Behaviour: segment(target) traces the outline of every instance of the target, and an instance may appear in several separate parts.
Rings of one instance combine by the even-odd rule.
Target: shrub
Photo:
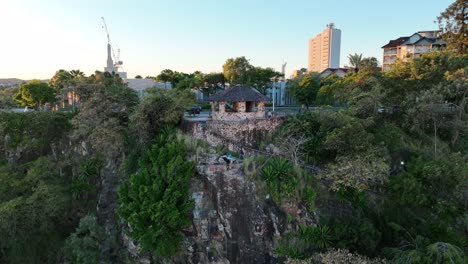
[[[261,177],[263,181],[265,181],[269,192],[273,197],[276,201],[280,201],[282,197],[293,197],[296,192],[296,188],[299,182],[298,179],[294,173],[293,168],[294,168],[292,163],[285,159],[280,157],[273,157],[266,163],[261,172]]]
[[[78,263],[95,264],[99,263],[100,250],[99,248],[100,240],[103,240],[104,232],[97,222],[96,216],[87,215],[81,219],[79,225],[76,230],[66,241],[64,249],[64,254],[66,259],[72,263]]]

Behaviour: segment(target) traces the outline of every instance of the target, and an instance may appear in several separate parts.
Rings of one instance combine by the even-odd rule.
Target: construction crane
[[[111,42],[110,34],[109,33],[104,17],[101,17],[101,18],[103,22],[103,27],[105,30],[107,36],[108,42],[112,50],[112,55],[114,62],[114,67],[117,68],[122,68],[122,66],[123,62],[120,59],[120,49],[118,49],[118,53],[116,57],[116,53],[114,52],[114,48]]]

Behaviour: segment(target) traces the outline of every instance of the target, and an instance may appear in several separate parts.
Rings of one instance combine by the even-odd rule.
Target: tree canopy
[[[437,20],[439,24],[439,27],[442,32],[442,37],[447,43],[448,48],[459,54],[466,54],[468,50],[468,4],[466,0],[455,0],[450,6],[437,17]]]
[[[33,106],[38,107],[43,105],[46,103],[52,103],[56,101],[56,94],[53,88],[46,83],[39,80],[33,80],[25,84],[22,84],[18,92],[14,97],[14,100],[23,106]]]
[[[245,86],[249,80],[249,74],[255,67],[250,64],[249,60],[243,56],[241,57],[227,59],[223,66],[223,73],[224,75],[231,85],[244,84]]]
[[[119,200],[121,205],[119,209],[119,215],[129,223],[131,227],[130,235],[141,243],[144,250],[149,250],[162,257],[169,257],[178,251],[183,238],[181,230],[190,224],[191,220],[190,216],[193,206],[193,202],[190,198],[189,187],[190,180],[194,173],[194,168],[192,163],[186,160],[186,152],[184,142],[179,142],[175,137],[174,131],[168,130],[158,136],[148,152],[144,153],[139,162],[141,168],[119,187]]]
[[[305,74],[293,80],[290,85],[290,89],[292,89],[294,97],[296,98],[299,103],[304,104],[308,108],[315,100],[320,87],[319,78],[318,73],[308,73],[310,74]]]

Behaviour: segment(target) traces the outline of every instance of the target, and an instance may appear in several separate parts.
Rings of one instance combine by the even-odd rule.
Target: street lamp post
[[[273,78],[272,83],[273,83],[272,90],[273,88],[272,93],[272,97],[273,101],[272,106],[272,111],[275,112],[275,98],[276,94],[275,83],[275,78]]]

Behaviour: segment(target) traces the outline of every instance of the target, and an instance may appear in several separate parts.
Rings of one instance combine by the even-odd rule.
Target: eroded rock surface
[[[195,206],[193,214],[193,227],[187,231],[187,262],[192,263],[282,263],[283,259],[276,256],[274,252],[276,243],[284,233],[297,230],[299,223],[314,224],[314,219],[298,205],[291,202],[287,202],[278,207],[269,197],[259,197],[256,192],[255,183],[246,178],[243,172],[243,166],[241,162],[232,165],[230,170],[226,170],[225,164],[216,161],[216,155],[207,155],[198,162],[199,177],[192,182],[192,196],[195,202]],[[294,216],[297,221],[289,222],[285,210]]]

